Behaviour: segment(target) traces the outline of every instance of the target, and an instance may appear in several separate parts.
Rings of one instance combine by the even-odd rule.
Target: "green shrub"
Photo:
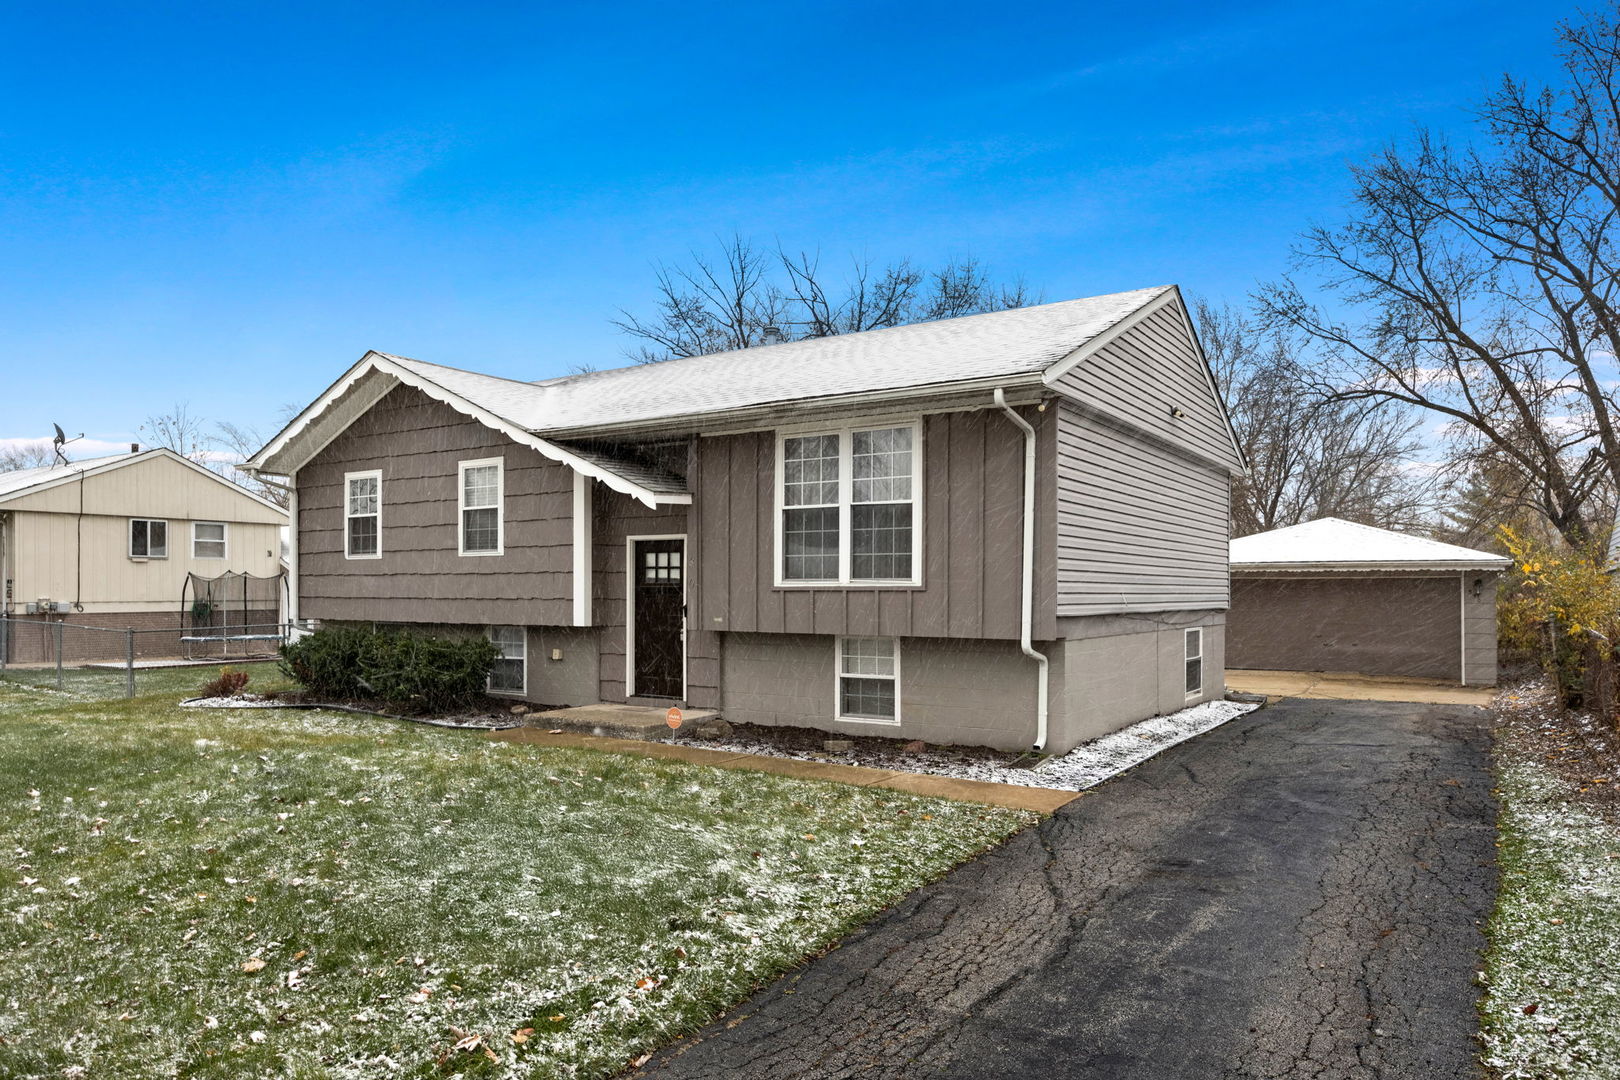
[[[280,668],[312,693],[325,697],[380,699],[395,707],[426,711],[438,711],[464,705],[482,694],[499,650],[485,637],[458,638],[440,637],[410,631],[333,627],[322,629],[282,647]]]

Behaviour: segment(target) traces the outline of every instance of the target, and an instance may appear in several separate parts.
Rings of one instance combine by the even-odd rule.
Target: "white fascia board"
[[[601,481],[610,488],[635,499],[653,509],[661,505],[691,503],[691,494],[658,494],[600,467],[472,402],[405,366],[371,351],[247,463],[252,470],[264,469],[264,463],[283,453],[312,422],[366,374],[375,371],[391,376],[396,380],[504,435],[517,444],[529,447],[549,459],[568,466],[577,472]],[[323,446],[295,456],[292,460],[278,463],[278,474],[287,475],[304,466]]]
[[[7,494],[0,498],[0,504],[55,488],[79,480],[158,458],[165,458],[175,461],[212,480],[231,489],[233,493],[261,505],[285,518],[287,513],[283,508],[219,474],[167,448],[161,447],[145,451],[91,468],[79,470],[70,469],[62,474]]]

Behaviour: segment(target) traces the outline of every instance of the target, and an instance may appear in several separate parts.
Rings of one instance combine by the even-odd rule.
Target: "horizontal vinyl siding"
[[[702,438],[697,445],[693,515],[701,589],[693,599],[694,624],[713,631],[1016,639],[1020,634],[1023,435],[1000,411],[986,410],[929,415],[923,419],[923,498],[922,583],[920,587],[776,587],[775,576],[774,431]],[[1055,411],[1022,410],[1038,430],[1035,637],[1045,639],[1055,634],[1053,551],[1055,547]]]
[[[1059,390],[1110,415],[1114,415],[1183,449],[1218,460],[1235,470],[1241,467],[1201,354],[1188,333],[1179,304],[1173,302],[1146,316],[1139,324],[1082,361],[1055,383]],[[1171,408],[1182,410],[1184,417],[1172,417]]]
[[[410,388],[399,387],[386,396],[298,472],[300,614],[310,618],[510,625],[565,625],[571,622],[572,516],[572,472]],[[458,555],[458,462],[491,456],[504,458],[504,555],[465,557]],[[351,560],[344,558],[343,474],[372,469],[382,471],[382,558]]]
[[[1059,617],[1121,612],[1225,608],[1228,598],[1229,478],[1224,471],[1170,450],[1117,426],[1110,426],[1064,401],[1058,409],[1056,460],[1057,610]]]

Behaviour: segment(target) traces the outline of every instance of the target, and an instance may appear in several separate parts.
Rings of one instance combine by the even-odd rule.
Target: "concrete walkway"
[[[1443,680],[1364,675],[1352,673],[1279,671],[1251,669],[1228,669],[1226,675],[1228,690],[1262,694],[1275,698],[1293,697],[1320,700],[1384,701],[1429,704],[1490,706],[1495,690],[1489,687],[1465,687]]]
[[[1018,786],[832,763],[780,758],[633,739],[612,738],[523,727],[487,733],[493,739],[539,745],[631,754],[684,761],[724,769],[744,769],[794,777],[879,788],[916,794],[1049,813],[1079,797],[1077,792]]]
[[[1481,922],[1493,903],[1495,833],[1486,712],[1471,708],[1294,699],[1240,718],[1145,762],[906,901],[829,953],[766,988],[692,1038],[659,1051],[635,1076],[674,1080],[835,1080],[1049,1078],[1072,1080],[1373,1080],[1472,1080],[1480,1075],[1474,1043]]]

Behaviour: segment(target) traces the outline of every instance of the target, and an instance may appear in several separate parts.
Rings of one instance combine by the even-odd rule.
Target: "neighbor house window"
[[[464,555],[501,555],[503,542],[502,531],[502,458],[460,462],[459,467],[460,500],[459,510],[460,553]]]
[[[838,639],[838,682],[837,719],[896,724],[899,720],[899,653],[897,639],[843,637]]]
[[[498,647],[499,655],[491,669],[488,686],[492,692],[521,694],[526,692],[526,630],[522,627],[498,627],[489,628],[490,640]]]
[[[167,558],[167,522],[163,520],[149,519],[130,519],[129,556],[139,558]]]
[[[920,428],[912,424],[782,437],[779,447],[779,580],[783,583],[918,583]]]
[[[1201,694],[1203,687],[1203,671],[1202,654],[1203,632],[1201,628],[1185,630],[1185,689],[1188,696]]]
[[[348,558],[380,558],[381,471],[371,471],[345,474],[345,551]]]
[[[222,559],[226,557],[226,527],[225,523],[209,522],[194,522],[192,528],[192,557],[198,559]]]

